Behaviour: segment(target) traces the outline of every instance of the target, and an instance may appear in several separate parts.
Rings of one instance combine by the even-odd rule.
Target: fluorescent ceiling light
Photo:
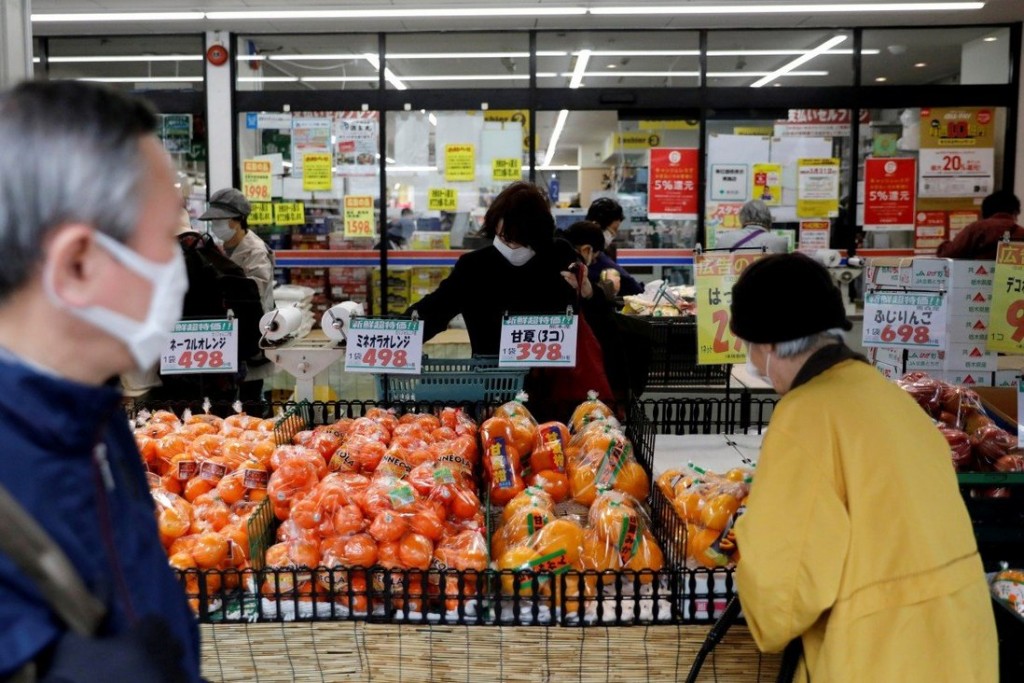
[[[74,80],[107,83],[172,83],[203,82],[203,76],[169,76],[167,77],[82,77]]]
[[[333,82],[377,82],[379,79],[375,76],[305,76],[298,79],[302,82],[322,82],[326,83]]]
[[[737,50],[708,50],[708,57],[729,56],[793,56],[805,54],[808,50],[794,49],[754,49],[746,50],[741,49]],[[850,49],[839,49],[835,50],[829,50],[820,54],[827,55],[850,55],[854,54],[854,50]],[[861,55],[876,55],[880,53],[880,49],[861,49]]]
[[[300,78],[288,76],[272,77],[265,77],[240,77],[236,80],[240,82],[259,82],[263,83],[282,82],[298,82]]]
[[[31,21],[36,23],[97,22],[112,22],[135,21],[139,22],[156,21],[197,21],[206,18],[206,13],[200,12],[124,12],[120,13],[113,12],[109,13],[73,13],[31,14]]]
[[[585,77],[623,78],[632,77],[699,77],[699,71],[617,71],[613,73],[595,71],[584,73]],[[775,72],[763,71],[726,71],[722,72],[708,72],[707,77],[726,78],[742,78],[766,76]],[[786,76],[813,77],[828,76],[830,72],[823,70],[819,71],[791,71]],[[564,73],[560,75],[566,78],[574,74]]]
[[[984,42],[994,42],[998,40],[998,38],[994,36],[988,36],[983,39]]]
[[[393,85],[398,90],[404,90],[409,89],[407,85],[395,75],[391,69],[385,66],[384,72],[385,80]],[[380,69],[379,59],[377,55],[367,54],[363,56],[379,73]]]
[[[578,171],[582,168],[578,165],[543,165],[538,167],[538,170],[543,171]],[[526,165],[524,168],[529,171],[531,166]]]
[[[581,87],[583,77],[586,72],[586,68],[591,54],[589,50],[581,50],[577,55],[574,69],[569,86],[572,90]]]
[[[143,62],[171,62],[194,61],[202,61],[203,55],[98,55],[94,56],[50,56],[47,61],[51,63],[120,63]]]
[[[529,58],[529,52],[453,52],[447,53],[443,52],[429,53],[394,53],[388,52],[387,59],[472,59],[517,58]]]
[[[743,14],[844,13],[893,12],[920,11],[951,11],[976,10],[984,8],[985,1],[974,2],[892,2],[817,4],[737,4],[727,5],[717,4],[711,5],[666,7],[662,6],[638,6],[596,7],[590,8],[589,13],[593,15],[698,15]]]
[[[699,50],[622,50],[610,51],[588,50],[589,54],[593,57],[636,56],[699,56]],[[573,54],[579,54],[581,51]]]
[[[437,118],[435,114],[431,112],[428,116],[428,120],[432,126],[437,126]]]
[[[750,87],[758,88],[772,81],[793,71],[798,67],[846,40],[846,35],[840,34],[830,39],[803,55],[795,59],[788,62],[778,69],[754,82]]]
[[[464,7],[462,8],[381,9],[349,10],[289,10],[267,11],[215,11],[205,12],[205,18],[216,21],[279,20],[336,19],[393,19],[452,18],[538,16],[581,16],[587,13],[587,8],[501,7],[480,8]]]
[[[416,76],[404,76],[403,80],[409,82],[453,81],[493,81],[516,80],[529,80],[529,75],[502,74],[463,75],[438,75]]]
[[[545,154],[543,163],[540,165],[543,167],[550,166],[552,160],[560,137],[566,122],[569,111],[564,109],[559,111],[553,131]]]

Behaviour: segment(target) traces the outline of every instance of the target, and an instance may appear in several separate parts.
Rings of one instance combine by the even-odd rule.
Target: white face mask
[[[218,219],[216,220],[210,221],[210,230],[215,237],[222,242],[227,242],[235,236],[235,231],[230,225],[229,221],[225,219]]]
[[[514,266],[520,266],[524,265],[532,259],[535,254],[534,250],[527,246],[522,246],[512,247],[507,244],[497,236],[493,241],[495,248]]]
[[[764,374],[759,371],[750,358],[750,349],[748,346],[747,353],[747,358],[745,364],[745,368],[748,374],[753,377],[762,380],[770,386],[774,388],[774,384],[769,375],[770,363],[771,354],[765,353],[765,364],[766,366]]]
[[[70,314],[102,330],[126,345],[140,370],[148,369],[157,361],[169,341],[174,327],[181,317],[184,297],[188,287],[187,271],[182,251],[176,248],[170,262],[155,262],[143,257],[133,250],[103,233],[95,232],[96,241],[120,263],[151,283],[152,291],[146,318],[141,322],[101,306],[76,307],[68,304],[57,296],[50,277],[45,280],[47,294],[53,303]]]
[[[615,234],[608,230],[604,230],[604,239],[606,247],[610,246],[613,242],[615,238]]]

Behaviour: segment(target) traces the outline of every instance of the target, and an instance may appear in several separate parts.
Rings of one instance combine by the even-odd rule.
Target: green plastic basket
[[[490,403],[503,403],[513,399],[522,389],[527,370],[499,368],[497,357],[478,357],[467,359],[423,359],[421,375],[377,375],[378,399],[392,402],[415,401],[482,401]]]

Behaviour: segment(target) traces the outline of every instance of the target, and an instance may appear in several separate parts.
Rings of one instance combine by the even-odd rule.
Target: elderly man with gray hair
[[[738,214],[742,228],[734,230],[721,230],[717,232],[715,246],[721,249],[729,249],[733,251],[743,248],[763,248],[770,253],[788,253],[788,243],[785,238],[772,234],[770,230],[773,220],[769,207],[762,200],[753,200],[745,203]]]
[[[799,666],[795,680],[820,682],[847,681],[994,683],[998,680],[997,638],[989,592],[972,525],[958,487],[948,444],[918,403],[843,343],[843,332],[851,329],[840,294],[826,269],[804,254],[768,255],[747,266],[732,289],[730,328],[746,344],[750,363],[781,395],[764,439],[746,510],[734,527],[740,557],[735,580],[746,621],[761,651],[786,651]]]

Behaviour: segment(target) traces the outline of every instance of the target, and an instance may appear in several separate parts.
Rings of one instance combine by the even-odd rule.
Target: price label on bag
[[[176,324],[170,340],[161,355],[160,366],[160,375],[204,373],[232,373],[238,371],[238,332],[236,320],[213,320],[180,321]]]
[[[421,373],[423,349],[423,332],[422,321],[366,318],[353,318],[350,322],[346,354],[346,371],[379,374],[406,374],[417,375]]]
[[[865,297],[863,345],[907,348],[944,349],[948,298],[938,293],[884,292],[869,292]]]
[[[499,352],[499,367],[527,368],[532,367],[575,367],[577,360],[577,345],[578,315],[522,315],[505,317],[502,325]]]

